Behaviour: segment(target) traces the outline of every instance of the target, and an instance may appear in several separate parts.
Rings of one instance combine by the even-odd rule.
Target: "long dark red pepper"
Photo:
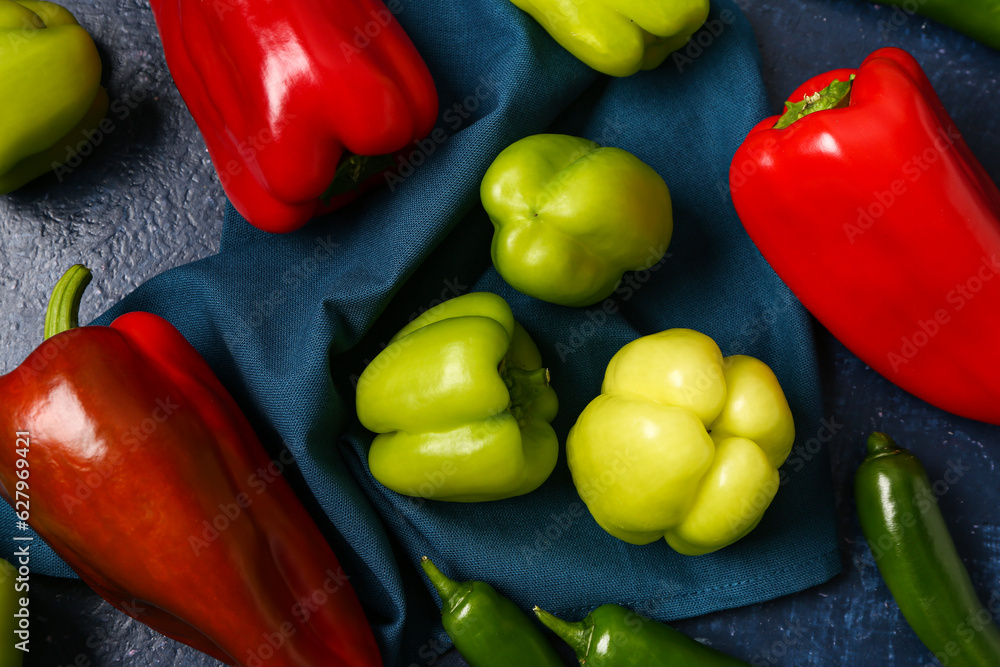
[[[79,297],[90,273],[79,265],[70,270],[55,290],[46,329],[52,335],[13,372],[0,378],[0,433],[23,435],[26,447],[0,447],[0,486],[11,505],[26,497],[28,524],[96,591],[117,608],[162,633],[231,665],[288,667],[381,666],[378,648],[358,599],[329,545],[283,477],[260,473],[272,463],[245,417],[203,359],[173,326],[158,316],[140,312],[127,313],[109,325],[74,328]]]

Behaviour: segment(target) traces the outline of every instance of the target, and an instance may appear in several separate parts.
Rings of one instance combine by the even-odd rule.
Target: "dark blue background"
[[[825,395],[825,413],[833,423],[842,424],[830,445],[845,573],[828,583],[776,601],[677,622],[677,628],[756,664],[918,665],[934,663],[900,617],[860,539],[852,499],[852,476],[861,457],[864,438],[871,429],[885,430],[922,456],[932,480],[941,478],[950,465],[968,469],[939,502],[983,598],[1000,586],[999,493],[992,470],[998,457],[997,429],[946,415],[908,396],[872,372],[817,327]],[[995,111],[1000,55],[940,25],[862,2],[814,1],[769,3],[747,0],[740,3],[755,28],[763,57],[765,81],[773,110],[780,108],[782,98],[806,78],[831,68],[856,66],[872,50],[890,44],[908,49],[924,67],[966,139],[993,177],[1000,180],[1000,122]],[[109,607],[79,583],[38,577],[34,579],[32,649],[27,665],[216,664],[154,634]],[[165,266],[185,260],[171,250],[189,240],[197,246],[218,229],[191,226],[171,247],[151,247],[150,253]],[[61,267],[67,258],[77,261],[71,241],[54,231],[42,239],[48,260]],[[128,23],[126,11],[117,19],[105,13],[102,31],[95,31],[96,40],[111,45]],[[99,184],[111,190],[130,186],[135,174],[117,174]],[[10,233],[22,230],[17,214],[9,209],[3,221],[5,246]],[[127,138],[119,137],[106,155],[96,154],[93,161],[109,160]],[[122,211],[97,209],[88,214],[115,218]],[[905,19],[897,30],[885,30],[894,16]],[[89,9],[68,4],[86,22]],[[132,119],[141,138],[142,116]],[[462,664],[451,655],[438,664]],[[167,174],[167,178],[187,178],[185,174]],[[159,44],[143,34],[153,49]]]

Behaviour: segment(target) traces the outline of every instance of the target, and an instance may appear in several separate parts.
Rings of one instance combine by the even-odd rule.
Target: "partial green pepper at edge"
[[[15,633],[18,627],[18,618],[14,615],[22,609],[21,598],[27,598],[27,591],[19,592],[16,585],[17,571],[16,567],[4,559],[0,559],[0,667],[18,667],[22,664],[24,652],[15,646],[21,640]]]
[[[74,158],[105,115],[109,106],[107,92],[100,86],[101,62],[94,42],[69,11],[56,4],[37,0],[0,0],[0,99],[5,100],[0,107],[0,194],[6,194]]]
[[[531,15],[558,43],[580,60],[596,70],[606,74],[622,77],[659,66],[670,53],[684,46],[707,18],[709,11],[709,0],[627,0],[603,0],[599,2],[582,2],[570,0],[511,0],[514,4]]]
[[[894,5],[899,7],[890,19],[879,23],[883,36],[900,27],[913,12],[917,13],[944,24],[969,36],[992,48],[1000,50],[1000,0],[964,0],[960,2],[953,0],[920,0],[916,3],[912,0],[877,0],[878,4]],[[896,13],[904,12],[902,21],[896,21]]]

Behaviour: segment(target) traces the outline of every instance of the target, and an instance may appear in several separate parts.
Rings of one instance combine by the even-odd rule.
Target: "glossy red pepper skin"
[[[357,196],[354,191],[325,202],[321,198],[331,184],[345,150],[357,155],[380,156],[399,152],[432,130],[438,111],[437,93],[430,72],[395,17],[380,0],[151,0],[169,69],[204,138],[226,194],[237,210],[254,225],[269,232],[288,232],[303,226],[313,215],[337,208]]]
[[[754,128],[734,156],[729,176],[733,203],[749,235],[771,266],[811,313],[858,357],[895,384],[924,400],[951,413],[1000,425],[1000,347],[995,343],[1000,326],[1000,192],[969,149],[915,59],[901,49],[885,48],[872,53],[857,70],[835,70],[809,80],[788,98],[793,103],[826,87],[834,79],[844,81],[855,74],[848,106],[809,113],[782,130],[772,129],[779,117],[768,118]]]
[[[156,630],[231,665],[288,667],[381,666],[378,649],[357,597],[330,547],[283,477],[261,475],[271,462],[244,415],[201,357],[168,322],[152,314],[130,312],[109,325],[66,330],[42,343],[17,370],[0,378],[0,430],[28,433],[30,525],[91,587],[114,606]],[[0,448],[0,482],[5,497],[14,505],[19,455],[12,446]]]

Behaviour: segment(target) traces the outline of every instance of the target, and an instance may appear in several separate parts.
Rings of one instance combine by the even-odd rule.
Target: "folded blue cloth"
[[[602,603],[618,602],[664,621],[759,602],[824,582],[840,570],[826,452],[830,427],[824,420],[810,319],[758,254],[735,216],[726,187],[730,158],[748,130],[767,113],[754,34],[732,1],[715,1],[708,25],[683,52],[654,70],[620,80],[597,75],[560,48],[532,19],[505,0],[406,0],[397,15],[434,74],[441,101],[440,131],[410,156],[401,178],[293,234],[274,236],[255,230],[229,207],[219,254],[169,271],[146,283],[95,322],[102,325],[128,310],[147,310],[168,318],[203,355],[242,406],[274,458],[286,447],[298,463],[285,472],[334,546],[376,629],[388,665],[424,664],[443,648],[435,601],[418,571],[417,560],[427,554],[452,578],[486,580],[526,609],[534,604],[573,620]],[[446,298],[481,289],[504,296],[542,351],[561,402],[554,426],[561,442],[583,407],[598,393],[606,364],[623,343],[671,327],[690,327],[714,337],[724,354],[751,353],[772,366],[787,393],[799,435],[774,503],[751,536],[719,552],[699,557],[679,556],[663,542],[634,547],[611,537],[594,523],[574,490],[563,455],[551,478],[535,493],[499,502],[468,504],[441,503],[398,496],[372,481],[365,459],[372,438],[355,417],[352,381],[397,330],[417,313]],[[507,145],[527,135],[548,131],[584,136],[632,152],[663,175],[674,200],[675,233],[666,258],[647,272],[639,272],[615,295],[617,311],[564,308],[515,293],[490,267],[491,227],[479,202],[478,185],[491,160]],[[70,575],[63,563],[39,544],[33,555],[34,571]],[[14,526],[8,507],[0,526]]]

